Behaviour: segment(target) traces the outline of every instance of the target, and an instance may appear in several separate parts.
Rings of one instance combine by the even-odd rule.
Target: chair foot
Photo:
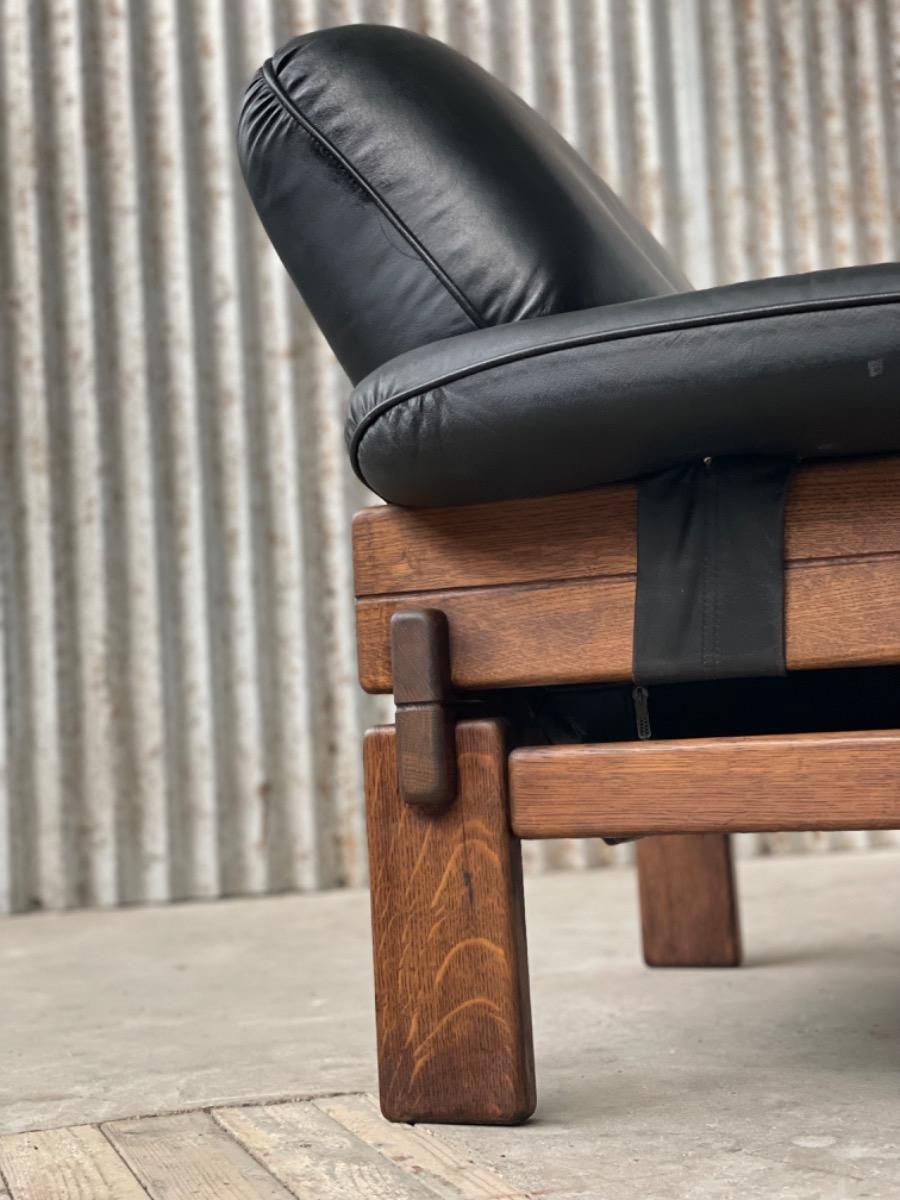
[[[645,962],[651,966],[738,966],[742,958],[738,903],[729,836],[720,834],[648,836],[637,843],[637,859]]]
[[[501,725],[489,720],[457,725],[458,795],[447,809],[433,814],[404,803],[398,792],[395,731],[389,727],[371,730],[364,743],[381,1108],[388,1120],[411,1122],[514,1124],[526,1121],[535,1108],[535,1091],[520,852],[509,826],[506,784],[506,752]]]

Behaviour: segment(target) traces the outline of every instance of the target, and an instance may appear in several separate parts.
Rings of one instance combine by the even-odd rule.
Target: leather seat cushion
[[[543,317],[470,332],[413,350],[381,366],[356,387],[346,431],[351,460],[361,480],[387,501],[408,506],[452,505],[573,491],[651,473],[687,460],[719,455],[762,454],[799,458],[834,457],[900,450],[900,264],[885,264],[769,279]]]

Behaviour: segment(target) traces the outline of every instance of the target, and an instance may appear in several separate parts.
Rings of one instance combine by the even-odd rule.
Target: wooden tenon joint
[[[422,608],[394,613],[391,619],[391,650],[393,683],[396,708],[396,736],[399,792],[404,802],[432,812],[445,807],[455,799],[457,787],[455,728],[452,711],[449,706],[450,692],[449,629],[446,615],[438,609]]]

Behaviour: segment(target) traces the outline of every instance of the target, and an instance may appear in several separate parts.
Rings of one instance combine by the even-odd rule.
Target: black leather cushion
[[[653,472],[683,461],[709,456],[744,454],[827,457],[900,450],[900,264],[885,264],[771,279],[552,316],[472,332],[420,348],[382,366],[359,385],[353,395],[347,431],[351,461],[365,484],[389,501],[410,506],[448,505],[571,491]]]
[[[548,124],[488,73],[439,42],[393,27],[356,25],[310,33],[292,41],[261,69],[248,88],[239,122],[239,151],[249,190],[271,240],[347,373],[354,381],[391,358],[425,343],[487,326],[684,290],[691,286],[654,239]]]

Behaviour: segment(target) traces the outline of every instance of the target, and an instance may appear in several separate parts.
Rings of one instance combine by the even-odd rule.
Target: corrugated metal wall
[[[270,0],[0,0],[0,663],[0,911],[319,887],[364,880],[358,744],[362,727],[385,716],[385,702],[362,698],[355,685],[347,519],[365,499],[345,466],[341,435],[346,386],[253,219],[236,170],[232,131],[237,98],[252,70],[282,39],[313,26],[363,20],[409,25],[449,41],[507,80],[571,139],[675,252],[697,284],[899,256],[900,0],[534,0],[283,2]],[[590,864],[611,855],[591,843],[530,846],[531,866]],[[873,838],[846,836],[778,841],[794,848],[873,844]],[[774,848],[771,842],[744,839],[745,853]]]

